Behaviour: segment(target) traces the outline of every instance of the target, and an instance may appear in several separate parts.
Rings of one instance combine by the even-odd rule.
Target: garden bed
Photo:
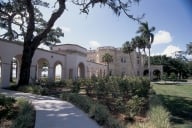
[[[34,128],[35,124],[35,111],[32,105],[25,100],[23,99],[16,100],[12,98],[8,97],[4,97],[6,96],[0,94],[0,128]]]

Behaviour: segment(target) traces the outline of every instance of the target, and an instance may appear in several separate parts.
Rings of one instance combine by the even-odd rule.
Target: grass
[[[192,128],[192,85],[159,85],[155,84],[154,83],[153,88],[156,92],[156,93],[163,102],[163,103],[170,113],[171,115],[171,122],[173,123],[173,127],[176,128]]]

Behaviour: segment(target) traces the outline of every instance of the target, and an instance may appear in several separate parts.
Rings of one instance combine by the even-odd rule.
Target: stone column
[[[5,88],[10,86],[10,77],[11,63],[11,59],[3,59],[2,57],[1,68],[1,88]]]
[[[54,67],[49,67],[48,70],[48,81],[54,81],[55,80],[54,76],[55,78],[54,71]]]
[[[30,76],[29,83],[35,83],[36,81],[36,65],[34,65],[32,64],[30,68]]]

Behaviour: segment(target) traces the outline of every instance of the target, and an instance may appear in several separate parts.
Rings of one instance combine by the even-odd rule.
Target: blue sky
[[[58,26],[62,28],[65,34],[65,38],[61,38],[62,43],[74,43],[82,46],[88,49],[94,49],[99,46],[108,46],[121,47],[124,42],[130,40],[137,35],[136,32],[138,30],[139,24],[136,22],[128,18],[123,14],[119,17],[115,15],[109,7],[105,6],[100,7],[100,5],[96,6],[92,9],[90,9],[89,15],[84,14],[80,14],[79,8],[69,2],[67,4],[67,9],[64,13],[59,19],[54,26]],[[186,44],[192,41],[192,0],[140,0],[142,1],[138,4],[133,5],[130,9],[130,14],[133,14],[135,16],[139,16],[145,13],[144,21],[148,21],[150,27],[153,26],[157,29],[154,31],[155,36],[155,40],[152,46],[152,54],[163,54],[172,53],[176,50],[186,50]],[[45,12],[45,17],[48,17],[50,13],[48,13],[50,9],[43,9],[44,14]]]

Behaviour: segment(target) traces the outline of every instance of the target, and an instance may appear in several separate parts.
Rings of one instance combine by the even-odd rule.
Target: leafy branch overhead
[[[43,15],[39,9],[39,7],[44,7],[49,8],[49,3],[41,1],[42,0],[36,0],[32,1],[32,5],[35,7],[30,11],[30,14],[27,10],[27,6],[26,1],[22,0],[10,0],[7,2],[0,1],[0,26],[4,31],[0,33],[0,38],[10,40],[16,40],[23,41],[27,33],[27,28],[29,21],[29,17],[31,14],[31,12],[34,12],[34,25],[35,27],[33,32],[32,33],[34,38],[37,34],[38,35],[44,31],[48,24],[48,22],[44,19]],[[50,31],[47,36],[47,38],[45,38],[40,42],[48,45],[56,43],[60,43],[59,37],[65,36],[64,35],[64,33],[63,33],[61,28],[57,27],[58,28],[54,28],[50,29]]]
[[[144,13],[143,15],[139,17],[135,17],[131,14],[129,14],[129,6],[130,8],[133,3],[138,3],[142,0],[129,0],[125,1],[117,0],[88,0],[90,1],[84,0],[72,0],[73,3],[82,7],[80,10],[83,14],[84,13],[88,14],[91,7],[93,8],[96,4],[100,4],[105,6],[106,5],[112,9],[114,13],[118,16],[123,12],[127,17],[131,19],[139,22],[140,24],[141,22],[140,20],[144,17]]]

